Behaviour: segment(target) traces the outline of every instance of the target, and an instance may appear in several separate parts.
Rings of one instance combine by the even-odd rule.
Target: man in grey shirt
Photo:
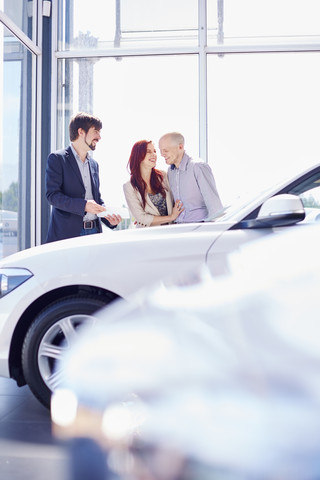
[[[159,149],[166,162],[170,166],[168,170],[168,179],[173,195],[175,201],[180,200],[183,204],[184,209],[180,215],[176,218],[176,223],[200,222],[209,220],[219,211],[223,208],[216,186],[212,171],[209,165],[205,162],[193,160],[185,151],[184,144],[185,143],[183,135],[177,132],[172,132],[162,136],[159,141]]]

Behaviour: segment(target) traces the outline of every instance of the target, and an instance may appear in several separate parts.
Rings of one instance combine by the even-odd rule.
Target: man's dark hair
[[[94,116],[84,112],[80,112],[73,116],[70,122],[69,127],[69,131],[70,141],[73,141],[77,139],[79,135],[78,133],[78,129],[81,128],[87,133],[90,128],[93,127],[98,130],[101,130],[102,126],[102,123],[100,119]]]

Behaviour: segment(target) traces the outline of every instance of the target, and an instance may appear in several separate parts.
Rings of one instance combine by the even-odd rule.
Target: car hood
[[[221,233],[230,227],[230,223],[218,223],[209,222],[201,223],[179,224],[164,226],[145,228],[137,228],[118,231],[106,230],[102,233],[93,235],[77,237],[70,239],[58,241],[26,249],[11,255],[0,260],[0,268],[9,267],[21,267],[33,269],[38,262],[50,263],[54,257],[56,262],[67,261],[69,256],[73,257],[79,255],[79,260],[94,251],[101,249],[108,255],[108,250],[107,246],[117,245],[117,250],[128,247],[132,247],[137,242],[141,245],[152,245],[153,242],[171,239],[181,236],[185,237],[186,234],[199,231],[204,232],[214,232]]]

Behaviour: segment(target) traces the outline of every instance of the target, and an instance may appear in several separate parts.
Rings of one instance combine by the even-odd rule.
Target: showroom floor
[[[53,438],[51,432],[51,423],[49,411],[34,397],[27,386],[18,389],[14,381],[8,379],[0,378],[0,480],[68,480],[67,469],[67,458],[63,446],[58,444]]]

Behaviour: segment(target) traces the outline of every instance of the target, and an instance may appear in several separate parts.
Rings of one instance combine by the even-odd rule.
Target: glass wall
[[[319,0],[313,0],[208,0],[208,45],[223,45],[229,47],[233,45],[266,45],[278,44],[295,46],[307,42],[318,43],[320,38],[319,25]]]
[[[219,186],[226,204],[239,195],[256,192],[318,162],[320,157],[320,89],[320,53],[303,53],[275,53],[215,56],[211,54],[208,58],[208,82],[210,86],[208,90],[208,160],[219,179]]]
[[[24,33],[9,20],[10,30],[0,23],[0,103],[2,107],[0,117],[1,140],[0,147],[0,258],[30,246],[32,242],[32,237],[31,226],[35,224],[34,198],[35,192],[33,187],[35,183],[35,117],[36,57],[12,31],[15,27],[22,37]],[[25,14],[28,2],[14,2],[16,10],[12,10],[9,2],[3,2],[1,11],[11,16],[22,26],[28,24],[29,20],[25,21]],[[29,28],[32,23],[32,14],[26,18],[30,19]]]
[[[37,2],[28,0],[2,0],[2,10],[9,19],[26,35],[33,41],[36,43],[37,41],[36,19],[37,7]]]
[[[71,114],[78,111],[89,111],[100,117],[103,123],[102,138],[94,153],[94,158],[99,162],[102,198],[109,205],[123,205],[124,199],[122,186],[128,179],[127,165],[132,146],[138,139],[152,139],[157,147],[159,137],[168,131],[177,130],[184,132],[188,141],[188,146],[192,151],[198,152],[198,56],[188,55],[179,57],[163,55],[115,58],[65,59],[58,62],[58,121],[57,138],[59,146],[69,145],[68,126]],[[167,166],[159,154],[157,167],[166,170]]]
[[[59,27],[57,37],[57,148],[68,143],[68,121],[77,110],[85,110],[100,116],[104,124],[102,141],[95,152],[95,158],[99,161],[105,202],[123,203],[122,185],[128,177],[126,166],[132,145],[137,139],[150,138],[157,143],[160,135],[169,130],[181,131],[185,135],[187,152],[194,156],[200,156],[212,166],[223,202],[228,203],[237,196],[259,190],[318,161],[319,151],[318,133],[320,129],[319,115],[320,45],[320,24],[317,20],[318,0],[187,0],[133,0],[97,1],[94,10],[87,9],[85,0],[70,1],[60,0],[57,15]],[[158,167],[167,169],[159,155]]]
[[[57,38],[58,57],[57,64],[57,123],[56,148],[69,144],[68,124],[71,116],[78,111],[87,111],[99,116],[103,122],[102,139],[94,153],[95,159],[99,162],[102,194],[104,201],[109,204],[123,205],[125,201],[122,187],[129,177],[127,165],[132,146],[139,139],[152,139],[156,146],[161,135],[172,130],[182,131],[187,138],[187,147],[197,154],[199,142],[199,56],[193,53],[181,54],[180,47],[191,46],[198,48],[198,0],[165,0],[161,1],[135,0],[96,1],[95,9],[88,9],[85,0],[69,1],[60,0],[57,23],[59,27]],[[168,168],[159,154],[157,167],[161,169]],[[169,55],[165,54],[164,48],[169,48]]]
[[[192,0],[103,0],[95,0],[93,8],[88,8],[87,0],[59,0],[59,17],[58,50],[77,50],[86,48],[96,50],[111,49],[140,48],[144,49],[151,46],[163,46],[198,45],[198,0]]]

